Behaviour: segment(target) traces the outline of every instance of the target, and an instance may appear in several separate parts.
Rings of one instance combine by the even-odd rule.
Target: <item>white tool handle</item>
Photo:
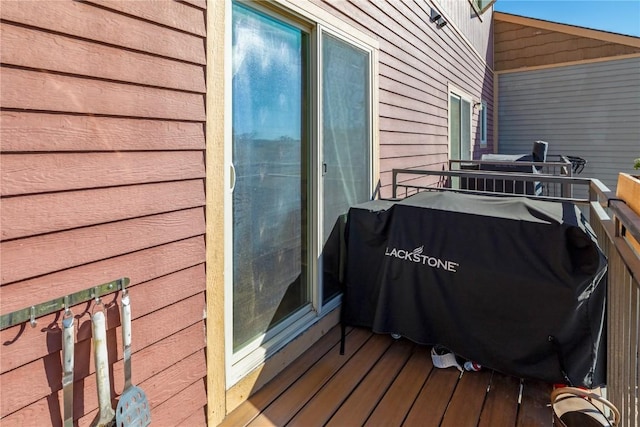
[[[131,311],[129,295],[127,293],[122,299],[122,317],[121,321],[122,325],[122,330],[123,346],[126,348],[131,346]]]
[[[131,330],[131,311],[129,295],[127,291],[122,297],[121,318],[123,349],[123,356],[125,380],[124,390],[128,390],[132,386],[131,367],[131,343],[132,339]]]
[[[74,333],[74,318],[70,311],[66,312],[62,320],[62,357],[63,373],[62,377],[63,397],[64,427],[73,427],[73,393],[74,371],[74,344],[75,340]]]
[[[74,318],[73,316],[67,317],[62,320],[63,330],[63,373],[67,374],[69,373],[73,374],[74,360]]]
[[[102,311],[98,311],[92,315],[92,327],[93,337],[94,357],[97,383],[99,406],[99,420],[97,424],[99,426],[107,424],[115,417],[115,413],[111,405],[110,392],[110,386],[108,360],[107,348],[106,325],[104,313]]]

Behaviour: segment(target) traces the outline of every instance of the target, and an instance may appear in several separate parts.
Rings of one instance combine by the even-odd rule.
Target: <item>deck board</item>
[[[478,372],[464,372],[460,379],[449,404],[443,420],[441,424],[444,427],[473,427],[477,426],[485,399],[487,390],[491,379],[491,371],[487,370],[482,370]]]
[[[304,427],[315,423],[325,424],[334,412],[336,412],[358,384],[368,373],[392,343],[385,337],[380,335],[375,335],[364,345],[362,349],[349,360],[313,398],[317,404],[306,405],[287,425]]]
[[[404,424],[405,426],[424,425],[440,425],[447,407],[452,396],[460,376],[460,374],[455,368],[449,369],[433,369],[428,378],[428,379],[417,398],[415,403]]]
[[[389,425],[387,426],[401,425],[415,400],[415,397],[423,386],[427,378],[433,367],[426,348],[419,348],[412,356],[395,379],[392,385],[387,392],[365,424],[367,426]]]
[[[550,400],[551,385],[536,381],[523,381],[522,393],[520,409],[518,415],[516,427],[531,427],[545,425],[552,425],[552,413],[549,406]]]
[[[259,415],[262,409],[266,408],[270,404],[282,393],[287,389],[324,355],[331,350],[335,352],[340,338],[340,332],[338,328],[333,328],[277,376],[250,397],[251,398],[241,404],[226,417],[220,425],[222,427],[233,427],[241,425],[245,425]]]
[[[326,425],[332,427],[352,426],[354,425],[359,426],[364,424],[396,377],[411,355],[415,345],[403,339],[398,345],[392,345],[372,370],[361,382],[356,389],[333,416]]]
[[[338,351],[330,352],[305,373],[304,381],[298,381],[289,388],[275,401],[248,425],[253,426],[265,426],[270,425],[281,426],[290,420],[291,416],[296,414],[349,359],[371,336],[371,333],[362,329],[356,329],[349,336],[349,345],[345,351],[345,355],[340,355]]]
[[[367,329],[355,328],[349,332],[345,355],[339,355],[339,328],[335,327],[282,372],[228,415],[221,426],[404,426],[418,426],[541,427],[552,426],[552,413],[548,405],[551,386],[538,381],[522,380],[486,369],[461,374],[455,368],[439,369],[433,367],[427,346],[417,345],[405,339],[395,340],[386,335],[373,334]]]
[[[478,427],[491,427],[502,421],[505,425],[515,425],[518,411],[518,398],[520,386],[520,382],[517,378],[496,374],[492,375],[490,390],[488,391]]]

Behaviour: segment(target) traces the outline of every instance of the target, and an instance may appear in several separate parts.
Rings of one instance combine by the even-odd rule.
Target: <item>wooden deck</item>
[[[550,385],[534,381],[524,381],[488,370],[460,374],[455,368],[441,369],[433,368],[428,347],[416,345],[405,339],[395,340],[387,335],[372,334],[369,330],[355,328],[348,332],[345,355],[339,355],[339,327],[335,327],[326,335],[271,381],[228,415],[221,426],[402,426],[500,427],[529,426],[552,426],[552,415],[549,406]]]

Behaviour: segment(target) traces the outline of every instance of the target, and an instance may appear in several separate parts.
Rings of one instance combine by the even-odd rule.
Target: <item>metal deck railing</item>
[[[640,396],[640,253],[635,252],[628,240],[630,236],[640,242],[640,217],[597,179],[581,178],[543,174],[524,174],[466,170],[432,171],[409,169],[393,169],[392,174],[393,198],[402,198],[420,191],[449,191],[496,196],[518,196],[551,201],[568,201],[578,204],[589,219],[590,224],[596,234],[599,245],[608,259],[607,332],[607,384],[603,394],[620,409],[622,417],[621,426],[640,427],[638,403]],[[495,191],[495,182],[539,182],[549,188],[558,188],[558,194],[525,194],[514,192]],[[484,187],[464,188],[464,179],[485,183]],[[572,197],[574,187],[581,187],[578,192],[588,196]],[[510,188],[517,189],[517,185],[513,184]],[[486,183],[494,183],[493,188]]]
[[[521,195],[544,200],[567,200],[575,202],[588,202],[588,198],[573,198],[573,186],[589,187],[591,180],[587,178],[576,178],[569,175],[565,176],[542,174],[489,171],[463,170],[445,170],[441,171],[409,169],[392,169],[392,198],[405,197],[418,191],[442,190],[476,194],[511,195]],[[542,191],[536,191],[536,186],[542,187]]]
[[[573,163],[565,156],[548,156],[545,162],[531,161],[479,160],[449,160],[449,171],[457,170],[508,173],[554,176],[573,177]],[[563,187],[557,183],[548,181],[544,183],[538,180],[528,181],[511,179],[507,180],[496,179],[490,180],[474,178],[461,179],[459,185],[464,188],[484,190],[498,192],[522,194],[522,193],[553,197],[571,197],[571,185]]]

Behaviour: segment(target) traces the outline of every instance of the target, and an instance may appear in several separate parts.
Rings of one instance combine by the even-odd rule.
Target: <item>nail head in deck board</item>
[[[254,415],[264,408],[256,405],[250,399],[239,407],[253,409],[250,418],[240,416],[240,411],[233,413],[223,421],[222,426],[234,426],[246,425],[252,418],[255,425],[319,425],[323,425],[322,417],[305,422],[298,417],[310,408],[307,414],[312,416],[317,407],[333,412],[334,403],[326,404],[327,393],[341,394],[347,389],[330,391],[335,383],[342,383],[341,377],[357,376],[357,381],[347,377],[347,382],[358,384],[346,400],[338,396],[340,408],[326,425],[363,425],[362,419],[340,418],[339,414],[350,412],[354,400],[377,394],[396,394],[397,404],[384,404],[375,397],[365,404],[370,406],[363,411],[376,409],[367,420],[367,425],[404,425],[411,426],[418,425],[433,426],[440,425],[445,409],[449,405],[451,411],[458,410],[460,402],[470,401],[476,408],[472,417],[462,417],[462,425],[469,423],[476,425],[480,411],[477,407],[479,402],[485,402],[482,415],[487,413],[487,405],[491,405],[486,389],[490,377],[494,382],[494,388],[499,389],[496,378],[504,380],[510,390],[504,398],[509,399],[509,406],[517,406],[519,380],[488,370],[468,374],[466,385],[459,385],[460,373],[455,369],[432,369],[428,346],[415,346],[415,352],[408,360],[405,355],[396,360],[396,373],[383,372],[378,369],[382,364],[392,362],[387,357],[401,342],[394,341],[372,369],[358,369],[349,372],[360,357],[359,352],[366,352],[370,347],[366,345],[360,346],[350,361],[340,368],[339,372],[328,374],[331,378],[320,391],[304,382],[318,383],[317,378],[314,374],[314,364],[305,372],[293,379],[294,383],[285,393],[280,394],[281,387],[275,390],[265,400],[274,402],[272,406],[279,405],[283,419],[261,415],[253,420]],[[417,368],[414,372],[427,378],[423,385],[415,386],[415,377],[401,371],[409,361],[427,361],[426,372]],[[503,418],[496,414],[490,427],[515,427],[514,419],[507,414]],[[323,364],[326,358],[335,357],[337,347],[319,357],[317,364]],[[296,390],[312,390],[310,399],[300,399]],[[412,408],[407,417],[403,405],[406,401]],[[284,413],[286,408],[293,408],[288,417],[294,417],[290,422]],[[536,427],[551,425],[550,421],[531,425]],[[291,404],[290,400],[304,401],[303,406]],[[364,387],[377,389],[360,394]],[[314,349],[310,349],[300,358],[305,358]],[[334,334],[339,331],[339,325],[332,329]],[[390,341],[389,336],[376,336]],[[454,402],[454,389],[459,403]],[[550,409],[546,407],[545,412],[550,417]],[[294,418],[297,408],[303,408]],[[321,370],[330,369],[334,362]],[[500,406],[493,406],[495,411]],[[393,381],[392,386],[386,386]]]
[[[440,425],[457,384],[461,373],[454,367],[443,369],[433,367],[403,424],[407,426],[419,425],[432,426]]]
[[[203,37],[206,36],[206,30],[205,15],[204,11],[197,9],[175,1],[150,1],[138,0],[134,1],[92,0],[84,0],[88,3],[94,4],[141,18]]]
[[[490,389],[488,393],[481,413],[479,427],[494,427],[499,425],[510,426],[515,426],[518,408],[517,402],[519,391],[520,382],[517,378],[493,373],[491,381]]]
[[[173,211],[203,206],[205,199],[203,181],[199,179],[193,180],[106,188],[31,195],[6,198],[0,204],[0,215],[5,225],[2,229],[0,241],[59,231]],[[118,209],[106,209],[96,208],[103,206],[118,206]]]
[[[406,363],[411,355],[415,345],[405,339],[393,343],[353,392],[342,404],[339,409],[331,418],[326,425],[327,427],[358,426],[363,425],[385,393],[401,369]]]
[[[516,427],[527,427],[548,426],[552,426],[552,412],[549,406],[550,401],[551,385],[539,381],[531,380],[525,380],[523,384],[522,397],[517,419]]]
[[[87,114],[169,119],[174,120],[205,121],[204,94],[192,93],[84,78],[4,67],[2,73],[0,100],[3,108]]]
[[[58,1],[54,2],[46,1],[2,1],[2,16],[5,20],[57,32],[121,47],[204,65],[206,64],[206,55],[202,38],[166,28],[131,17],[105,10],[86,3],[75,1]]]
[[[432,365],[428,350],[425,346],[419,346],[397,376],[385,395],[369,418],[365,425],[369,426],[384,425],[401,425],[414,402],[414,398],[423,386],[426,379],[432,369]]]
[[[477,372],[469,371],[465,371],[460,379],[445,413],[441,426],[446,427],[452,427],[477,426],[480,415],[486,396],[486,391],[490,382],[491,376],[491,371],[485,369]]]
[[[206,92],[204,65],[190,64],[174,60],[122,49],[75,38],[24,27],[4,23],[0,30],[3,44],[0,57],[3,64],[41,70],[144,85],[202,93]]]
[[[331,352],[314,364],[305,375],[305,381],[295,383],[282,394],[285,398],[280,398],[271,404],[248,425],[259,426],[269,424],[281,425],[300,410],[330,379],[358,350],[372,335],[370,331],[358,328],[350,334],[344,355],[340,355],[338,351]]]
[[[150,216],[38,236],[3,242],[0,245],[3,255],[2,283],[5,284],[72,267],[140,250],[170,242],[204,234],[204,213],[202,208],[194,208],[186,210]]]
[[[2,110],[0,114],[0,138],[2,142],[0,149],[3,153],[16,152],[46,151],[52,153],[66,151],[151,151],[205,150],[204,124],[200,123],[90,116],[77,116],[43,113],[10,111]]]
[[[96,188],[136,184],[204,178],[204,166],[203,153],[198,151],[178,152],[129,152],[107,153],[73,153],[37,154],[4,154],[0,160],[1,167],[0,174],[2,181],[2,196],[16,195],[90,188]]]
[[[375,334],[364,344],[358,353],[351,358],[313,397],[312,402],[306,404],[288,423],[292,426],[306,426],[317,423],[324,425],[335,411],[337,411],[350,394],[357,386],[361,378],[365,377],[393,342],[388,335]]]

